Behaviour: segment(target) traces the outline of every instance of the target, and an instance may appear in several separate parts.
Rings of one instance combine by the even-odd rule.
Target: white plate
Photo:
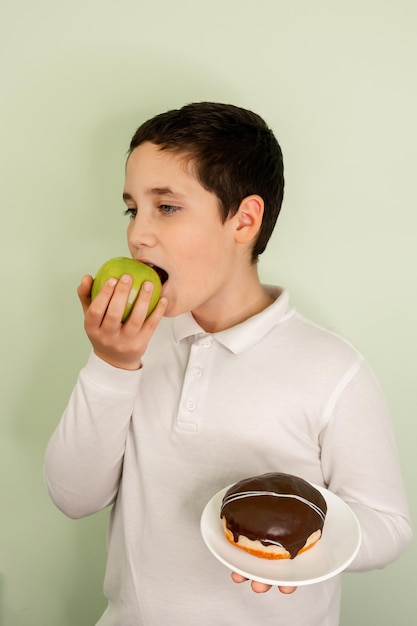
[[[356,516],[347,504],[333,493],[321,487],[313,485],[321,492],[327,503],[328,508],[321,540],[311,549],[301,554],[294,559],[268,560],[254,556],[232,545],[225,537],[220,516],[220,510],[223,497],[229,487],[222,489],[205,506],[201,519],[201,532],[204,542],[215,557],[227,567],[249,579],[273,585],[290,586],[298,586],[311,584],[326,580],[340,573],[353,561],[360,547],[361,535],[360,527]]]

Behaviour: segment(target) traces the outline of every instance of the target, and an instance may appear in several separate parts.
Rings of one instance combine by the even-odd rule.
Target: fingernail
[[[117,281],[117,279],[115,278],[111,278],[108,280],[108,284],[110,287],[114,287],[116,285]]]

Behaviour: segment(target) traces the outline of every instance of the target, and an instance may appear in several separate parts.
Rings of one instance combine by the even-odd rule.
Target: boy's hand
[[[132,370],[138,369],[141,364],[141,360],[150,339],[165,311],[167,304],[166,298],[161,298],[151,315],[146,319],[149,304],[153,288],[152,282],[147,281],[143,284],[136,302],[128,319],[122,324],[121,320],[132,284],[132,278],[129,274],[122,276],[119,281],[111,279],[106,282],[97,296],[91,301],[91,290],[93,279],[90,275],[85,275],[77,291],[84,313],[84,327],[96,355],[113,366],[123,369]]]
[[[251,587],[254,592],[259,593],[264,593],[270,590],[272,586],[267,584],[262,583],[255,581],[251,581]],[[281,593],[287,594],[291,594],[296,591],[297,587],[285,586],[279,586],[278,588]],[[248,579],[239,574],[232,572],[231,576],[233,581],[237,583],[241,583],[247,581]]]

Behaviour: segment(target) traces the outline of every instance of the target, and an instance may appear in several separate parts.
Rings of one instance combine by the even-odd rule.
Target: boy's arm
[[[347,502],[357,516],[361,527],[362,539],[359,553],[347,571],[364,571],[384,567],[397,558],[412,540],[412,528],[396,448],[390,415],[383,394],[370,368],[365,363],[357,363],[348,373],[329,401],[324,418],[326,424],[321,434],[321,461],[324,480],[330,490]],[[251,582],[252,589],[258,593],[268,591],[272,586]],[[234,572],[231,579],[239,583],[246,580]],[[284,593],[292,593],[296,588],[279,588]]]
[[[151,337],[163,315],[167,304],[165,298],[161,298],[153,313],[146,319],[153,283],[144,283],[128,320],[122,325],[121,320],[132,283],[132,277],[126,274],[118,281],[110,278],[92,303],[90,295],[93,280],[90,275],[83,278],[77,291],[84,311],[84,326],[94,350],[86,367],[81,373],[63,417],[51,439],[46,452],[44,473],[46,483],[52,498],[58,507],[71,517],[81,517],[92,513],[110,504],[116,496],[122,468],[125,444],[140,376],[141,359]]]
[[[51,438],[46,451],[44,471],[45,481],[50,494],[57,507],[70,517],[77,518],[91,514],[110,504],[116,496],[122,467],[126,439],[130,423],[134,400],[141,371],[128,371],[114,368],[92,353],[86,366],[81,372],[66,409],[57,428]]]
[[[391,420],[385,399],[373,373],[365,362],[352,368],[340,389],[336,390],[327,407],[327,423],[321,435],[321,460],[324,480],[330,490],[346,501],[358,517],[362,533],[361,549],[348,571],[364,571],[384,567],[398,557],[411,541],[412,530],[405,492],[399,464]]]

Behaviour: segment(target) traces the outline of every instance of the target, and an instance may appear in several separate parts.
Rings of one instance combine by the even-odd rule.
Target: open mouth
[[[145,263],[150,267],[158,274],[162,284],[164,284],[168,279],[168,274],[164,269],[157,266],[151,263]]]

